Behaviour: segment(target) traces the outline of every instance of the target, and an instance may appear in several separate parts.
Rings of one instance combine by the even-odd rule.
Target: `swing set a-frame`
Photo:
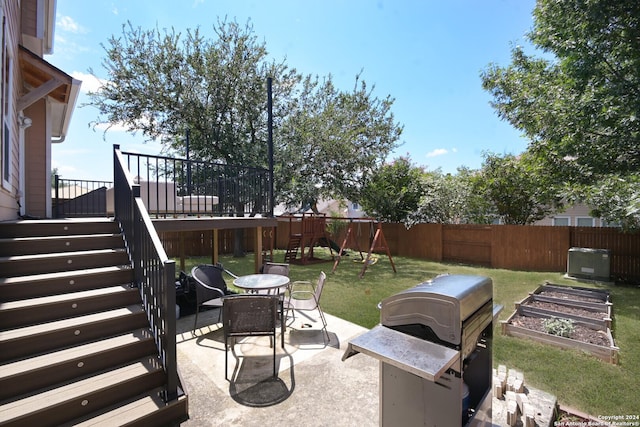
[[[334,263],[332,273],[337,269],[346,248],[355,248],[358,250],[363,266],[359,274],[360,279],[364,276],[368,266],[373,264],[378,259],[373,257],[374,250],[378,252],[384,250],[389,258],[394,273],[397,272],[383,232],[381,222],[371,218],[346,218],[349,222],[345,237],[336,257]],[[364,258],[353,229],[355,222],[359,227],[361,223],[368,223],[370,226],[370,235],[373,235],[367,256]],[[374,223],[376,225],[375,233],[373,233]]]

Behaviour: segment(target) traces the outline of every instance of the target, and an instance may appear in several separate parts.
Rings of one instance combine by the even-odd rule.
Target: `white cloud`
[[[78,34],[87,33],[87,30],[76,22],[72,17],[59,15],[57,17],[56,28],[63,31]]]
[[[97,91],[104,83],[104,82],[93,75],[88,73],[78,72],[80,71],[75,71],[71,73],[72,77],[78,80],[82,81],[81,90],[84,93]]]
[[[457,148],[452,148],[450,152],[448,149],[442,148],[437,148],[427,153],[426,156],[428,158],[432,158],[442,156],[450,153],[455,153],[458,151]]]
[[[435,149],[430,152],[429,151],[426,155],[427,158],[431,158],[440,156],[444,155],[448,153],[448,150],[443,148],[437,148],[439,149]]]

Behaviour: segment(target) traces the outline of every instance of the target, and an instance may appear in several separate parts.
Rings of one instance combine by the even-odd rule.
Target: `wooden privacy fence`
[[[213,230],[202,230],[198,231],[166,232],[158,233],[167,254],[169,257],[176,258],[181,255],[181,247],[183,247],[185,256],[200,257],[210,256],[213,252]],[[231,229],[226,229],[218,231],[219,246],[218,253],[225,254],[233,253],[234,246],[235,230]],[[253,250],[254,244],[255,229],[243,229],[243,235],[242,242],[245,250]]]
[[[384,222],[383,230],[391,255],[423,259],[439,262],[452,262],[513,270],[566,272],[568,251],[571,247],[602,249],[608,249],[611,255],[610,268],[612,279],[622,282],[640,282],[640,234],[622,232],[614,228],[544,226],[420,224],[408,229],[402,224]],[[212,253],[212,231],[181,233],[161,233],[161,238],[168,255],[172,257],[178,256],[182,238],[186,256],[206,256]],[[353,251],[358,247],[366,255],[375,231],[375,224],[366,222],[353,223],[352,233],[356,243],[349,248]],[[280,220],[274,234],[274,249],[286,249],[289,242],[289,220]],[[233,230],[219,230],[220,253],[232,253],[234,239]],[[253,229],[244,229],[244,247],[250,251],[253,247]],[[331,239],[339,245],[343,242],[347,227],[336,227],[340,230],[331,235]],[[270,238],[263,237],[264,244],[270,246]]]

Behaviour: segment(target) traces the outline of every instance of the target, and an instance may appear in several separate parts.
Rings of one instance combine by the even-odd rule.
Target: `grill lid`
[[[482,276],[460,275],[443,275],[391,296],[381,302],[381,324],[388,327],[416,324],[426,325],[442,340],[457,345],[461,344],[462,328],[462,323],[484,305],[492,299],[492,279]]]

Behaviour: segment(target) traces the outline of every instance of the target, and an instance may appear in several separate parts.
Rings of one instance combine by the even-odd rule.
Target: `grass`
[[[612,365],[578,351],[563,350],[531,341],[502,335],[499,322],[495,324],[493,350],[495,366],[502,364],[523,372],[526,384],[556,395],[560,404],[575,408],[593,415],[638,415],[638,397],[636,391],[640,389],[640,289],[636,286],[609,286],[613,303],[613,333],[616,344],[620,349],[619,365]],[[553,283],[587,287],[599,287],[595,284],[579,283],[564,278],[562,273],[512,271],[434,262],[394,256],[397,273],[393,272],[390,262],[385,255],[379,255],[377,264],[369,266],[362,280],[358,276],[363,264],[353,262],[354,254],[344,257],[333,274],[333,262],[328,262],[306,265],[291,265],[290,280],[316,280],[321,270],[329,275],[322,299],[323,310],[331,314],[367,328],[375,326],[379,321],[378,303],[383,299],[442,273],[479,275],[491,277],[494,287],[494,303],[504,307],[498,319],[505,320],[514,312],[514,303],[521,300],[546,281]],[[253,273],[253,255],[243,258],[221,257],[221,261],[227,269],[239,275]],[[199,263],[210,263],[208,258],[191,258],[186,260],[186,270]],[[316,257],[329,259],[328,251],[316,248]],[[283,260],[283,252],[277,251],[274,257],[277,262]]]

